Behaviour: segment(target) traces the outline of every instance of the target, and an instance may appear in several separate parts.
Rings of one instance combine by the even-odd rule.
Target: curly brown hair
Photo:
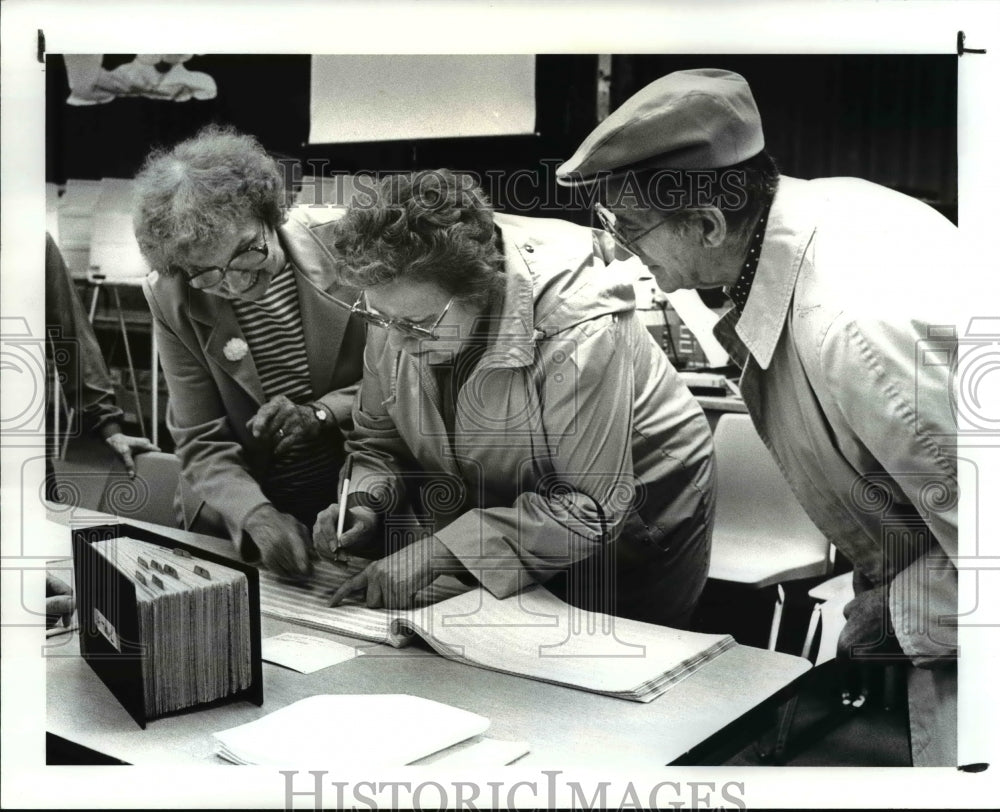
[[[346,284],[361,289],[376,287],[402,278],[436,284],[456,298],[480,306],[487,306],[504,287],[502,254],[496,239],[493,212],[483,192],[468,175],[460,175],[444,168],[388,176],[377,185],[356,196],[344,217],[339,221],[335,247],[341,258],[341,273]]]
[[[175,272],[175,266],[184,264],[191,251],[214,240],[230,226],[251,219],[258,220],[271,228],[278,228],[286,219],[283,175],[277,163],[253,136],[239,133],[232,128],[210,125],[194,136],[168,149],[157,149],[150,154],[135,180],[136,197],[133,218],[135,235],[141,251],[153,269],[166,274]]]

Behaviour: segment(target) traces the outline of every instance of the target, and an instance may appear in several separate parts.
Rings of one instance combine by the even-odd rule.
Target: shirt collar
[[[771,205],[770,199],[766,204],[753,230],[743,267],[738,278],[734,284],[725,289],[726,295],[731,299],[738,310],[742,312],[746,304],[758,266],[769,213]]]
[[[814,204],[808,188],[808,181],[782,176],[770,208],[753,283],[746,302],[734,330],[762,369],[768,368],[785,325],[800,267],[815,230]]]

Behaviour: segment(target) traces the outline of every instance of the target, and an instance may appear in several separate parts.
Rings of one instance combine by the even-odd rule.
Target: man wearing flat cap
[[[600,124],[556,174],[562,185],[601,184],[597,214],[617,242],[646,263],[663,289],[724,287],[734,305],[716,325],[716,336],[743,369],[740,388],[753,422],[812,520],[853,563],[856,596],[846,608],[838,655],[847,659],[907,662],[912,755],[914,766],[956,765],[956,572],[951,562],[957,554],[956,426],[949,393],[960,321],[957,228],[930,207],[895,191],[853,177],[805,181],[780,175],[766,150],[758,109],[744,77],[724,70],[702,69],[673,72],[640,91]]]

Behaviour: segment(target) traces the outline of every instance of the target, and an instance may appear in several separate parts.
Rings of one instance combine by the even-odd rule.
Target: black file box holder
[[[121,537],[128,537],[156,544],[165,548],[186,550],[195,559],[203,559],[243,572],[248,581],[251,654],[251,683],[249,687],[208,703],[183,708],[163,714],[167,716],[239,700],[263,705],[259,573],[255,567],[149,531],[124,523],[77,528],[72,530],[76,601],[81,655],[139,726],[144,729],[148,721],[159,717],[146,715],[142,667],[143,645],[139,626],[135,584],[91,546],[94,542]]]

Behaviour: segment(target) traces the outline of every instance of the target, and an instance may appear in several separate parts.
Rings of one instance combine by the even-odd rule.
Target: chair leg
[[[822,614],[821,603],[816,603],[811,614],[810,619],[801,654],[803,658],[812,660],[811,653]]]
[[[777,720],[775,726],[774,741],[771,745],[765,743],[767,735],[760,737],[755,744],[755,752],[762,761],[783,758],[797,702],[797,697],[792,697],[777,710]],[[776,589],[776,597],[769,634],[768,649],[775,652],[784,608],[784,591],[780,583]],[[810,629],[814,634],[813,623],[813,618],[810,618]],[[807,646],[811,646],[811,636],[807,635]]]
[[[795,695],[784,704],[779,711],[779,721],[773,753],[773,763],[780,765],[785,763],[790,735],[799,696]]]
[[[775,651],[777,643],[784,606],[784,591],[780,583],[776,589],[776,598],[769,637],[768,646],[768,650]]]
[[[128,333],[120,300],[120,296],[117,288],[112,288],[118,313],[118,318],[130,376],[137,417],[141,435],[146,436],[145,424],[141,400],[139,395],[136,372],[132,357]]]

